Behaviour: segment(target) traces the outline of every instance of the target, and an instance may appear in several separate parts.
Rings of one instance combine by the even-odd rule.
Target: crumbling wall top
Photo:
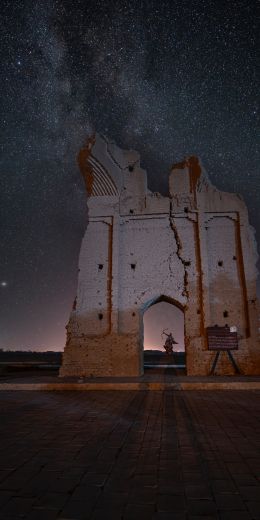
[[[90,198],[91,207],[114,204],[116,200],[121,214],[144,212],[152,213],[168,211],[170,200],[173,211],[199,210],[211,212],[219,212],[228,210],[242,212],[247,220],[247,212],[245,204],[239,195],[220,191],[212,185],[198,157],[191,156],[173,166],[169,176],[169,197],[164,197],[151,192],[147,187],[147,175],[140,165],[140,154],[134,150],[124,150],[119,147],[111,140],[97,133],[90,137],[80,151],[78,157],[78,163],[86,184],[87,193]]]
[[[140,158],[139,153],[133,150],[122,150],[112,141],[99,134],[95,134],[88,139],[86,143],[81,149],[78,156],[78,163],[82,174],[86,184],[87,193],[89,197],[102,196],[125,196],[124,191],[129,196],[145,196],[147,189],[147,178],[146,173],[140,166]]]

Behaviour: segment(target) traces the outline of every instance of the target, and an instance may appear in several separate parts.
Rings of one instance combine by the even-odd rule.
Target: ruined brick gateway
[[[148,307],[159,301],[166,301],[176,305],[184,311],[187,375],[205,375],[209,373],[214,354],[208,350],[205,328],[209,325],[236,325],[240,336],[239,350],[235,352],[235,358],[245,374],[259,374],[260,352],[258,329],[256,286],[257,273],[256,268],[257,255],[253,231],[248,222],[248,214],[244,203],[238,195],[221,192],[211,185],[197,158],[191,157],[173,167],[169,177],[169,197],[148,191],[146,173],[140,166],[139,154],[134,151],[121,150],[112,142],[98,135],[88,139],[86,147],[81,150],[79,156],[79,165],[85,179],[88,195],[89,223],[81,246],[77,295],[67,328],[67,339],[60,376],[137,376],[143,373],[143,314]],[[218,373],[232,374],[232,367],[223,353],[218,368]]]

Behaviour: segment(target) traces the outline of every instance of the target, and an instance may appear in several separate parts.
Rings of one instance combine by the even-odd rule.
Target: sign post
[[[210,373],[210,375],[213,375],[221,352],[226,352],[231,363],[234,368],[236,374],[241,374],[240,370],[232,355],[232,350],[238,350],[238,337],[236,327],[229,327],[227,324],[223,327],[216,325],[212,327],[207,327],[208,350],[216,351],[216,355],[214,359]]]

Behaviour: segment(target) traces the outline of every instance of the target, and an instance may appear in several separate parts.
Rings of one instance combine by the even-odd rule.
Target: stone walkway
[[[49,391],[103,390],[122,390],[127,391],[142,390],[158,390],[162,391],[167,390],[203,390],[207,391],[212,390],[260,390],[260,376],[244,376],[240,375],[232,376],[186,376],[184,370],[168,368],[164,369],[153,366],[153,368],[145,371],[144,376],[134,377],[91,377],[87,378],[71,377],[58,378],[58,370],[30,370],[8,371],[0,375],[0,391],[4,390],[7,391],[11,390],[22,391],[30,390]]]
[[[114,392],[24,392],[0,392],[0,519],[50,520],[54,519],[73,520],[158,520],[241,520],[260,519],[260,391],[176,392],[172,391],[158,392],[144,391]]]

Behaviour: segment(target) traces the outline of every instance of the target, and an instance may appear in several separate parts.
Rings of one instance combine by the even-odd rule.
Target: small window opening
[[[184,207],[184,212],[187,213],[188,213],[189,210],[188,207]]]
[[[223,266],[223,261],[218,261],[218,266]]]
[[[233,260],[237,260],[237,258],[234,254],[233,259]]]
[[[223,317],[227,318],[228,316],[229,315],[227,310],[226,309],[223,313]]]
[[[184,264],[186,266],[190,266],[191,264],[191,262],[189,261],[185,261]]]
[[[136,314],[134,311],[132,314],[133,318]]]
[[[130,209],[129,213],[132,214],[134,213],[134,210],[132,209]]]
[[[103,264],[99,264],[98,267],[99,270],[102,270],[103,268]]]
[[[197,309],[197,314],[200,315],[201,313],[200,309]]]
[[[103,315],[104,314],[100,313],[98,315],[99,320],[102,320],[103,319]]]
[[[131,264],[131,269],[135,270],[136,266],[136,264],[132,263]]]
[[[133,172],[134,170],[134,166],[133,165],[129,165],[128,170],[129,168],[129,172]]]

